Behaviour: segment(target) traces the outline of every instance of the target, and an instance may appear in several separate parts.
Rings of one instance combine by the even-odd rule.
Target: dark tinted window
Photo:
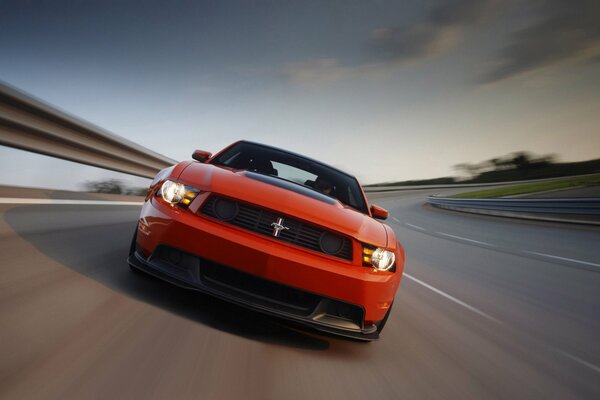
[[[357,180],[353,177],[319,162],[294,154],[289,153],[281,150],[245,142],[239,142],[225,151],[210,162],[213,164],[226,166],[231,168],[251,171],[280,178],[311,189],[337,199],[341,202],[354,208],[364,213],[368,213],[364,199]]]

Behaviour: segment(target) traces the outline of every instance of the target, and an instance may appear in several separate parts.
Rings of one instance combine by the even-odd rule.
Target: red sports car
[[[152,182],[141,213],[128,260],[130,266],[185,288],[201,291],[237,304],[313,327],[319,330],[364,340],[377,340],[389,314],[403,273],[405,254],[392,229],[380,221],[387,218],[389,212],[375,205],[369,206],[360,185],[354,177],[328,165],[294,153],[247,141],[240,141],[213,155],[203,151],[194,151],[194,161],[185,161],[159,172]]]

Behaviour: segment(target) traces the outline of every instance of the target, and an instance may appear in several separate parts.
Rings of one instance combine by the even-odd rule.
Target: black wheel
[[[381,332],[385,326],[392,309],[393,305],[393,302],[392,304],[388,310],[388,311],[384,317],[377,325],[377,329],[378,333],[382,333]]]
[[[129,252],[129,254],[130,256],[134,254],[135,253],[136,245],[137,234],[138,228],[138,224],[136,224],[136,225],[130,245]]]
[[[136,242],[138,227],[137,223],[136,226],[130,245],[129,252],[129,257],[134,257],[134,255],[136,248]],[[136,273],[141,273],[141,271],[129,264],[130,270]]]

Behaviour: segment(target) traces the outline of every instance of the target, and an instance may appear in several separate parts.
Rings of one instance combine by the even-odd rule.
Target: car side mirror
[[[388,218],[389,216],[389,212],[385,209],[379,206],[375,205],[371,205],[370,210],[373,217],[374,218],[384,220]]]
[[[192,155],[192,158],[195,160],[203,163],[207,161],[212,155],[210,152],[201,150],[195,150]]]

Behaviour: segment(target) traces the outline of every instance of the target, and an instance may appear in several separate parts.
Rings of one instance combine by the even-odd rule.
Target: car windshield
[[[235,169],[246,170],[276,177],[308,188],[334,198],[345,204],[368,215],[366,204],[360,186],[355,178],[336,169],[311,159],[307,158],[281,150],[248,142],[239,142],[223,152],[211,161],[212,164],[224,166]]]

